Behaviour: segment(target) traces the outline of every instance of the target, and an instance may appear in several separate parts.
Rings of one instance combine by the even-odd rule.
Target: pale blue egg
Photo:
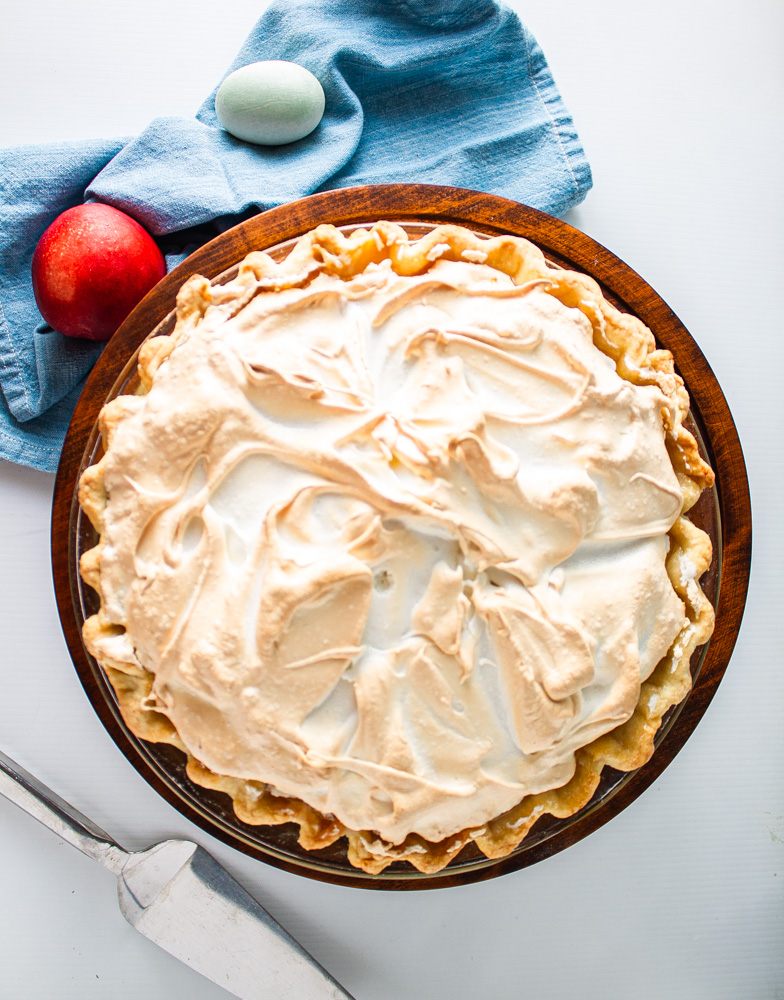
[[[325,105],[324,91],[318,80],[310,71],[295,63],[279,60],[271,60],[249,64],[230,74],[220,86],[216,94],[215,107],[218,120],[224,129],[237,138],[259,145],[282,145],[303,138],[315,129],[322,117]]]

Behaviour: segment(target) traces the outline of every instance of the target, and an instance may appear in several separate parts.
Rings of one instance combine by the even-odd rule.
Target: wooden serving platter
[[[87,381],[70,423],[56,479],[52,515],[52,562],[56,597],[63,630],[76,670],[93,707],[117,745],[146,781],[185,816],[238,850],[287,870],[339,884],[382,889],[420,889],[475,882],[525,867],[566,848],[603,825],[641,794],[671,762],[704,714],[729,663],[742,618],[750,572],[751,514],[748,483],[739,439],[723,393],[699,347],[668,306],[638,274],[590,237],[554,217],[503,198],[464,189],[399,183],[325,192],[257,215],[206,244],[165,277],[134,310],[109,343]],[[296,845],[296,827],[251,827],[237,820],[228,797],[192,785],[184,773],[184,756],[170,746],[147,744],[133,736],[123,722],[111,687],[81,641],[83,618],[96,609],[95,597],[78,577],[78,558],[95,540],[75,498],[80,472],[94,460],[100,446],[96,423],[100,408],[132,379],[137,349],[152,332],[164,332],[171,324],[176,292],[193,273],[214,279],[230,270],[253,250],[265,249],[282,256],[291,241],[323,222],[349,227],[385,219],[398,222],[415,232],[440,223],[459,224],[488,235],[514,234],[537,243],[553,263],[591,275],[620,309],[637,315],[654,333],[659,345],[671,351],[691,397],[692,428],[717,476],[715,489],[705,492],[690,516],[713,538],[714,564],[701,583],[716,609],[716,629],[709,643],[692,658],[693,690],[664,720],[651,761],[628,775],[606,769],[594,798],[582,811],[566,820],[541,819],[516,851],[500,861],[488,861],[475,847],[467,848],[441,873],[425,877],[404,862],[396,863],[379,876],[369,876],[348,865],[342,841],[322,852],[305,852]]]

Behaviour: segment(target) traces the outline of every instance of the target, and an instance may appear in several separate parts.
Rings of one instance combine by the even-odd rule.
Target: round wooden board
[[[89,377],[70,423],[56,479],[52,516],[52,559],[55,591],[63,631],[80,680],[98,716],[122,752],[147,781],[179,811],[213,835],[245,853],[292,872],[340,884],[379,889],[417,889],[439,887],[487,879],[530,865],[567,847],[600,827],[640,795],[674,758],[706,710],[727,667],[740,626],[749,579],[751,544],[751,508],[743,454],[731,414],[717,381],[696,343],[666,304],[644,280],[604,247],[566,223],[529,207],[499,197],[458,188],[397,184],[335,190],[318,194],[255,216],[206,244],[163,279],[136,308],[113,337]],[[489,235],[508,233],[525,237],[538,244],[552,262],[592,275],[618,307],[636,315],[652,329],[660,345],[671,351],[690,394],[693,420],[716,476],[716,488],[698,504],[717,551],[714,567],[703,585],[717,608],[717,627],[701,659],[692,692],[665,722],[651,762],[629,775],[604,778],[592,802],[567,823],[554,823],[537,834],[542,820],[514,853],[499,861],[461,862],[462,854],[438,875],[423,876],[404,863],[397,863],[380,876],[368,876],[339,861],[297,858],[289,845],[279,852],[256,842],[257,831],[234,821],[228,797],[194,788],[184,794],[184,758],[172,748],[142,744],[125,726],[106,678],[82,645],[81,632],[85,599],[77,568],[80,522],[75,490],[82,470],[94,454],[98,411],[132,369],[134,356],[142,341],[171,315],[178,288],[194,273],[216,278],[252,251],[278,246],[325,222],[340,226],[370,223],[382,219],[408,224],[455,223]],[[295,843],[286,828],[277,828],[284,841]]]

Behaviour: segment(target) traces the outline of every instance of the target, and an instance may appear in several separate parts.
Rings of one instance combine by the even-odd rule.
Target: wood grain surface
[[[645,790],[674,758],[704,714],[729,663],[742,618],[750,572],[751,506],[742,450],[726,400],[700,348],[667,305],[641,277],[604,247],[566,223],[526,206],[487,194],[455,188],[402,184],[343,189],[320,194],[259,214],[203,246],[163,279],[134,310],[108,344],[87,382],[71,420],[56,479],[52,512],[52,562],[55,592],[63,630],[78,676],[98,716],[122,752],[150,785],[190,820],[244,853],[291,871],[340,884],[382,889],[424,889],[487,879],[530,865],[575,843],[611,819]],[[412,225],[454,223],[491,235],[510,233],[537,242],[551,262],[592,275],[619,308],[637,315],[654,333],[659,344],[671,351],[690,394],[694,428],[716,473],[716,489],[704,493],[692,517],[713,537],[715,562],[702,584],[717,609],[716,629],[706,649],[694,655],[695,686],[685,701],[666,717],[651,761],[628,776],[605,769],[599,789],[587,807],[567,822],[543,818],[513,854],[494,863],[468,848],[439,875],[425,876],[398,862],[381,876],[371,877],[348,866],[341,843],[325,852],[304,852],[296,846],[296,828],[252,828],[237,821],[228,797],[192,786],[184,774],[184,756],[169,746],[144,744],[130,733],[120,716],[110,685],[81,642],[83,616],[95,606],[94,597],[80,582],[76,566],[80,552],[93,543],[75,498],[79,475],[98,448],[96,421],[101,407],[133,372],[135,353],[151,331],[168,329],[178,287],[193,273],[215,279],[253,250],[280,247],[323,222],[341,226],[371,223],[383,219]]]

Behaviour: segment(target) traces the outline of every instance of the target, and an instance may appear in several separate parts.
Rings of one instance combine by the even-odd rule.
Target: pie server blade
[[[140,852],[126,852],[91,821],[0,751],[0,792],[81,852],[106,866],[117,876],[119,903],[123,915],[134,928],[175,957],[242,1000],[271,1000],[282,997],[295,997],[299,1000],[353,1000],[352,996],[336,982],[209,853],[191,841],[167,840]]]

